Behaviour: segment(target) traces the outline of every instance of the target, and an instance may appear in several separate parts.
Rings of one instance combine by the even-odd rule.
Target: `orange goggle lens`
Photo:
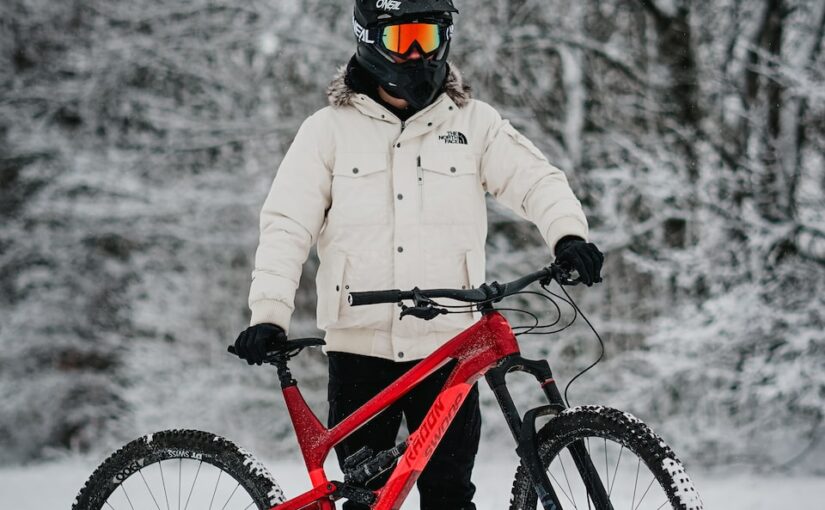
[[[436,24],[424,23],[408,23],[406,24],[390,25],[382,28],[382,43],[387,50],[402,55],[406,54],[416,41],[423,52],[427,54],[437,50],[441,44],[441,35],[440,26]]]

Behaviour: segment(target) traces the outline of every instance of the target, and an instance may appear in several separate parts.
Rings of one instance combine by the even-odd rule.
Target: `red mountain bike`
[[[547,361],[525,359],[520,355],[516,332],[493,305],[538,280],[545,291],[552,280],[571,285],[570,274],[554,265],[506,284],[495,283],[468,290],[453,289],[361,292],[349,294],[352,306],[412,301],[413,307],[403,306],[402,314],[427,319],[442,313],[458,312],[433,301],[442,297],[472,304],[484,314],[480,320],[424,359],[379,394],[333,428],[325,428],[307,405],[287,365],[303,348],[324,344],[320,339],[290,340],[269,355],[268,363],[275,366],[313,488],[288,500],[271,474],[251,454],[223,438],[205,432],[176,430],[147,435],[124,446],[100,465],[81,490],[73,507],[78,510],[103,509],[186,509],[333,510],[338,499],[358,501],[377,510],[398,509],[422,472],[473,384],[483,375],[496,397],[515,441],[520,460],[512,490],[510,509],[591,509],[703,509],[701,499],[673,451],[651,429],[632,415],[602,406],[566,407]],[[420,426],[405,441],[384,452],[359,451],[345,461],[343,481],[329,481],[322,465],[332,448],[407,393],[430,374],[448,363],[454,363],[450,376]],[[518,370],[535,376],[549,404],[519,414],[505,382],[506,375]],[[389,471],[389,478],[380,490],[368,490],[367,483]],[[539,418],[547,422],[537,428]]]

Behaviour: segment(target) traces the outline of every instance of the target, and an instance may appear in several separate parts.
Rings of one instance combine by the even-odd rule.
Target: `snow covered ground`
[[[742,474],[729,476],[699,472],[692,475],[705,503],[705,507],[710,510],[774,510],[778,509],[809,510],[822,510],[825,506],[825,478],[815,477],[788,478],[780,476],[746,475]],[[93,469],[97,459],[73,458],[58,462],[20,468],[0,468],[0,510],[41,510],[47,508],[69,508],[78,490]],[[474,476],[478,489],[477,503],[479,510],[501,510],[507,508],[514,463],[506,456],[489,454],[480,456]],[[273,474],[281,482],[289,497],[308,487],[308,482],[299,462],[280,460],[265,462]],[[403,509],[417,509],[417,494],[413,493]]]

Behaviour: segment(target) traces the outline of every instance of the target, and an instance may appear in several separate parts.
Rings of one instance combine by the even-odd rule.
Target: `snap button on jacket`
[[[487,231],[485,192],[537,226],[551,250],[561,237],[573,235],[587,239],[587,223],[580,204],[573,194],[562,171],[550,164],[538,149],[487,104],[470,98],[457,71],[452,68],[445,91],[429,106],[403,123],[374,100],[347,88],[341,72],[329,88],[330,105],[305,120],[279,168],[261,213],[261,231],[249,299],[253,324],[272,322],[288,330],[301,270],[312,245],[317,242],[320,264],[316,278],[318,327],[326,331],[327,349],[405,361],[424,357],[478,319],[478,313],[442,315],[428,322],[410,317],[399,320],[400,308],[391,304],[349,307],[346,296],[352,291],[423,288],[469,288],[485,282],[485,242]]]

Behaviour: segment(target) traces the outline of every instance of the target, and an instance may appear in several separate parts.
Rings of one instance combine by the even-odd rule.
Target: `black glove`
[[[581,282],[588,286],[591,286],[602,281],[600,274],[604,260],[604,256],[601,252],[593,243],[589,243],[580,238],[573,236],[568,236],[563,238],[557,243],[555,248],[556,258],[556,263],[561,265],[569,269],[574,269],[579,273]]]
[[[287,341],[287,337],[283,329],[279,326],[269,323],[264,323],[249,327],[239,335],[234,344],[236,355],[247,361],[249,365],[255,364],[261,365],[266,356],[267,352],[275,350],[278,345]]]

